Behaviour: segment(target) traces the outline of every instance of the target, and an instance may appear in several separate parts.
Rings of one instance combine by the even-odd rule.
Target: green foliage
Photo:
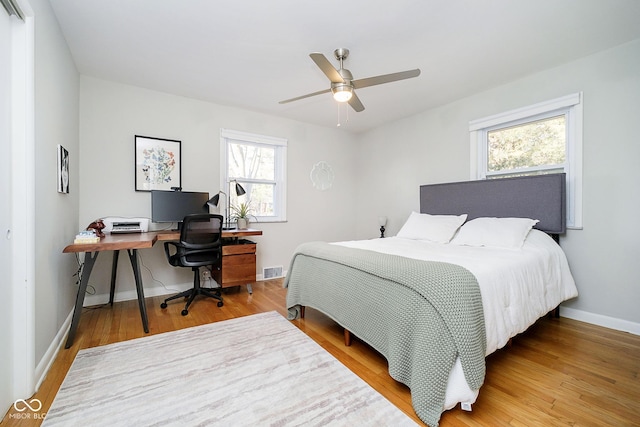
[[[251,206],[251,201],[247,202],[242,202],[238,204],[230,206],[231,214],[231,219],[235,220],[240,219],[249,219],[250,216],[255,218],[253,214],[253,210]]]
[[[489,171],[502,171],[546,165],[557,165],[565,162],[566,144],[566,129],[564,115],[508,128],[488,132],[489,153],[487,166]]]

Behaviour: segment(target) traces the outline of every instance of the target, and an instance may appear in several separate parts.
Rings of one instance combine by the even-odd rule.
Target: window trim
[[[520,123],[520,124],[559,114],[565,114],[567,131],[567,157],[564,167],[567,178],[567,229],[582,229],[582,153],[583,137],[582,133],[583,121],[583,93],[579,92],[558,98],[475,120],[469,122],[470,140],[470,179],[486,179],[487,174],[486,169],[487,150],[486,137],[487,131],[506,126]]]
[[[285,222],[287,219],[286,212],[287,176],[286,178],[287,166],[287,150],[288,140],[284,138],[275,137],[256,134],[234,130],[221,128],[220,133],[220,182],[224,184],[225,194],[228,190],[230,180],[237,178],[242,181],[246,181],[241,177],[228,177],[228,145],[229,141],[233,141],[265,146],[277,147],[274,162],[275,174],[274,179],[275,183],[274,192],[274,216],[255,216],[259,222]],[[252,182],[262,182],[264,181],[258,180]]]

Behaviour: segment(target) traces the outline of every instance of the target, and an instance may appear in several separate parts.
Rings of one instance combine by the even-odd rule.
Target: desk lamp
[[[227,193],[222,192],[224,191],[220,191],[206,202],[208,203],[206,204],[216,207],[219,205],[220,194],[224,194],[227,198],[226,215],[225,220],[225,224],[222,228],[226,230],[232,229],[229,219],[230,215],[230,198]],[[231,183],[235,181],[235,191],[237,196],[241,196],[247,193],[245,190],[236,180],[232,180],[228,182],[229,188],[229,195],[231,192]]]

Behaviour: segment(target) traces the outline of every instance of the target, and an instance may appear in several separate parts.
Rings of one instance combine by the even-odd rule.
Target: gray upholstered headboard
[[[479,217],[523,217],[540,220],[536,228],[551,234],[561,234],[565,232],[566,226],[565,199],[565,173],[541,175],[427,185],[420,186],[420,209],[422,213],[437,214],[468,214],[468,220]]]

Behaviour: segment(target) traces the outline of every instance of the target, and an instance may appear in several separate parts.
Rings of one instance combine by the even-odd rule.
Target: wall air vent
[[[266,279],[276,278],[283,277],[283,266],[276,266],[272,267],[269,267],[263,268],[263,278]]]

